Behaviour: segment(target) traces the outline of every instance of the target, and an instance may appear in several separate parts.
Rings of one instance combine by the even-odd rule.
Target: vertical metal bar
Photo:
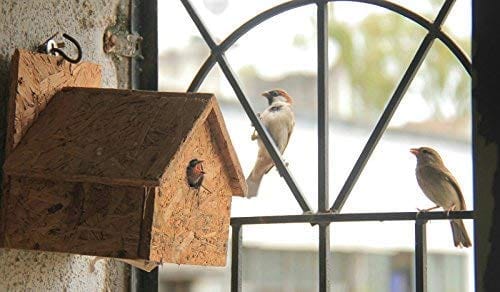
[[[131,272],[131,292],[154,292],[158,291],[158,266],[150,272],[147,272],[137,268],[132,267]]]
[[[326,212],[329,204],[329,113],[328,90],[328,1],[321,1],[317,3],[317,80],[318,102],[318,212]],[[318,246],[319,268],[319,291],[323,292],[330,291],[330,281],[329,277],[330,263],[330,227],[329,223],[321,223],[319,226],[319,242]]]
[[[141,49],[142,58],[132,58],[131,63],[131,86],[133,89],[152,90],[158,90],[158,17],[157,0],[149,0],[145,1],[137,0],[132,0],[131,3],[130,13],[131,17],[131,32],[138,35],[142,36],[143,39]]]
[[[232,235],[231,258],[231,292],[238,292],[242,291],[242,266],[241,261],[242,239],[242,232],[241,225],[237,224],[232,225]]]
[[[427,254],[426,231],[426,226],[427,220],[416,219],[415,224],[415,277],[416,292],[427,292]]]
[[[318,178],[318,212],[324,212],[328,210],[329,186],[329,129],[329,113],[328,90],[328,15],[327,2],[318,3],[317,16],[317,80],[318,102]]]
[[[358,179],[372,153],[379,141],[404,95],[409,87],[435,39],[436,35],[431,29],[421,43],[415,55],[393,94],[376,125],[367,142],[335,201],[331,208],[335,212],[340,212],[348,197],[354,185]],[[447,0],[441,8],[433,24],[433,29],[438,31],[453,5],[454,0]]]
[[[330,223],[319,223],[319,244],[318,248],[319,250],[318,254],[319,260],[319,291],[323,292],[330,291],[330,264],[331,260],[330,249]]]
[[[498,97],[499,88],[498,69],[500,65],[500,37],[500,19],[497,12],[497,1],[486,1],[474,0],[472,8],[473,15],[472,34],[472,55],[473,73],[472,80],[473,162],[473,192],[474,196],[473,205],[475,210],[474,229],[474,236],[475,291],[499,291],[500,283],[499,277],[500,273],[500,242],[498,235],[500,230],[499,201],[500,180],[498,168],[493,166],[499,163],[500,126],[498,115],[500,104]]]
[[[144,45],[141,48],[142,59],[135,58],[131,59],[130,82],[132,89],[153,90],[158,90],[158,17],[157,0],[150,0],[146,1],[136,0],[132,0],[130,6],[130,28],[132,33],[142,36]],[[150,273],[131,266],[131,283],[130,287],[132,292],[158,292],[158,268],[153,269]]]

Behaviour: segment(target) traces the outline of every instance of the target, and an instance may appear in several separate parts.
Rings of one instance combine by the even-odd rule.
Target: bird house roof
[[[192,131],[203,123],[212,112],[216,122],[209,123],[215,141],[218,145],[226,165],[226,169],[237,182],[232,184],[233,195],[243,195],[246,190],[243,174],[228,134],[219,108],[213,94],[189,93],[172,93],[90,88],[67,88],[57,93],[11,154],[6,159],[4,170],[6,174],[58,180],[92,182],[111,184],[150,186],[159,186],[161,178],[174,156],[182,147]]]

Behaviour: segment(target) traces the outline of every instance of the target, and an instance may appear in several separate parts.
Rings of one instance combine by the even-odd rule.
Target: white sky
[[[293,68],[280,66],[274,62],[275,58],[284,54],[294,60],[294,64],[286,64],[296,66],[298,70],[315,72],[316,64],[312,62],[308,51],[302,52],[307,58],[298,58],[294,48],[287,47],[287,51],[269,51],[263,44],[267,44],[271,40],[277,43],[290,44],[297,34],[307,36],[314,35],[315,26],[312,20],[315,18],[315,5],[308,5],[287,12],[268,20],[256,28],[238,42],[237,46],[244,48],[245,58],[236,58],[231,62],[237,70],[243,64],[259,64],[259,70],[268,75],[283,73],[283,70],[293,71]],[[243,23],[255,15],[275,5],[287,1],[279,0],[256,1],[240,0],[229,0],[226,9],[220,14],[212,13],[204,3],[222,2],[226,0],[194,0],[192,3],[216,40],[221,41]],[[160,31],[159,46],[160,51],[172,48],[185,48],[192,36],[200,36],[194,24],[190,23],[189,18],[180,1],[159,1],[159,27]],[[329,5],[335,5],[333,18],[339,21],[354,23],[361,21],[368,15],[372,13],[386,13],[385,9],[366,4],[347,2],[336,2]],[[460,36],[470,35],[471,27],[471,1],[457,0],[445,24],[445,30]],[[429,1],[400,0],[395,2],[409,9],[421,14],[438,13],[430,11]],[[316,53],[313,42],[312,53]]]
[[[242,37],[226,54],[230,64],[236,72],[249,65],[255,68],[260,76],[271,80],[293,72],[315,73],[317,69],[316,58],[315,29],[316,5],[308,5],[281,14],[264,22]],[[194,6],[217,42],[221,41],[242,24],[254,16],[276,5],[288,1],[278,0],[257,1],[239,0],[191,0]],[[159,52],[170,49],[185,50],[193,37],[199,36],[199,32],[191,21],[181,2],[168,0],[170,1],[159,1]],[[420,95],[419,84],[417,75],[414,85],[410,87],[407,95],[392,120],[391,126],[400,126],[410,122],[419,122],[428,118],[431,112],[426,102]],[[444,25],[444,30],[451,34],[463,37],[471,34],[471,0],[457,0]],[[340,1],[329,4],[334,6],[333,18],[346,23],[355,24],[370,14],[377,13],[387,13],[386,9],[366,4]],[[423,15],[436,15],[438,11],[433,11],[429,1],[399,0],[393,2]],[[232,96],[233,92],[227,82],[222,81],[219,90],[223,95]],[[191,80],[198,68],[193,68],[192,76],[170,76],[184,83],[182,88],[186,88],[189,83],[183,80]],[[299,35],[310,41],[304,46],[294,46],[294,40]],[[223,2],[228,4],[222,12],[213,13],[206,7],[215,7],[219,4],[224,7]],[[335,46],[329,45],[330,63],[336,59]],[[269,48],[269,43],[278,44]],[[204,60],[199,60],[200,67]],[[416,40],[415,48],[419,41]]]

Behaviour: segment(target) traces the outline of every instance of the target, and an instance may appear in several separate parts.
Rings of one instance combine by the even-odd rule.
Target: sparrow
[[[281,89],[276,89],[262,93],[262,96],[266,97],[268,101],[268,107],[262,112],[257,115],[266,129],[267,129],[281,154],[284,152],[287,146],[295,124],[295,118],[292,109],[293,100],[288,93]],[[248,191],[247,198],[256,197],[263,176],[275,165],[273,161],[256,131],[251,135],[251,140],[257,140],[258,146],[258,153],[255,164],[252,170],[246,180],[248,187]]]
[[[188,164],[188,166],[186,170],[186,174],[187,180],[189,187],[196,189],[197,203],[198,207],[200,202],[199,193],[200,187],[202,187],[203,180],[204,178],[205,172],[203,169],[202,160],[194,159],[192,159]]]
[[[192,159],[189,163],[187,168],[186,170],[186,174],[188,185],[192,188],[199,189],[202,185],[205,173],[203,169],[202,160],[194,159]]]
[[[445,166],[442,159],[436,150],[428,147],[411,148],[409,151],[417,157],[416,174],[417,181],[424,194],[437,206],[418,211],[427,211],[441,207],[449,214],[450,211],[455,210],[457,211],[466,210],[466,206],[463,195],[457,181],[451,173]],[[453,237],[455,247],[470,247],[471,243],[462,219],[452,219],[450,221]]]

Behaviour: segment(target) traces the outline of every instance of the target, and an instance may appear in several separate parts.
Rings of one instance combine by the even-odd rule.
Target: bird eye
[[[429,154],[429,151],[425,149],[421,151],[423,152],[421,153],[428,154]]]

